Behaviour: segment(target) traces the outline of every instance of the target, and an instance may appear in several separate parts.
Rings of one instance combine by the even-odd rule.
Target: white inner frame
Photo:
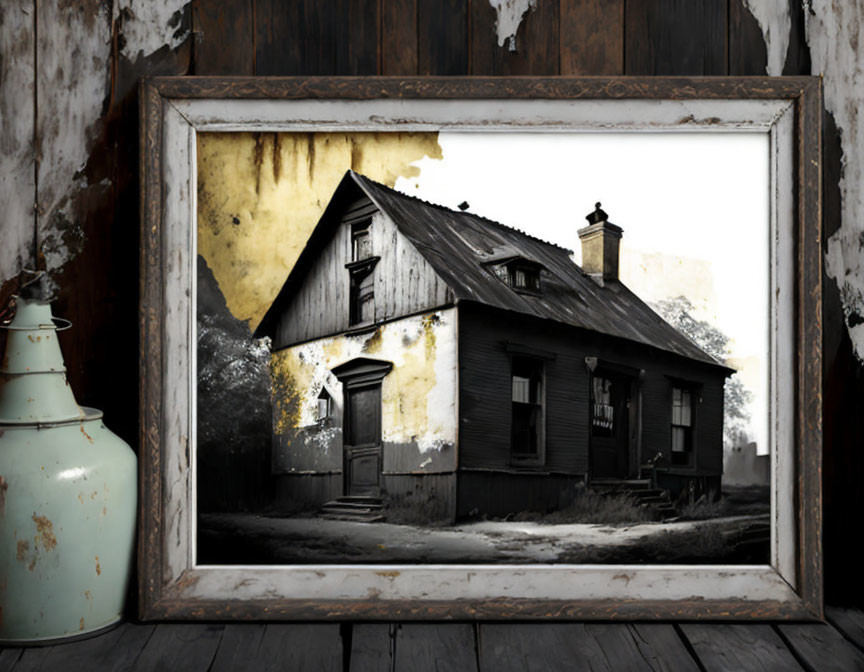
[[[794,322],[795,256],[794,104],[787,100],[391,100],[244,100],[184,99],[166,101],[163,128],[164,261],[163,440],[162,444],[163,512],[163,580],[176,598],[218,600],[438,601],[475,601],[487,599],[568,601],[615,600],[627,601],[732,600],[796,605],[797,531],[795,496],[794,396],[795,326]],[[769,133],[770,142],[770,257],[769,446],[771,458],[771,565],[597,565],[535,564],[509,565],[197,565],[195,559],[197,509],[195,488],[197,183],[196,133],[211,131],[505,131],[509,129],[553,132],[654,131]]]

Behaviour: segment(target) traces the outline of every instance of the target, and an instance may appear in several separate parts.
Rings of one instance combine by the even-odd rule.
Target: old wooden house
[[[393,520],[448,521],[476,514],[499,515],[528,510],[553,510],[568,503],[583,483],[644,478],[649,464],[659,485],[672,491],[719,491],[723,457],[722,438],[724,381],[731,372],[663,320],[618,279],[618,250],[622,229],[608,221],[599,204],[579,233],[584,256],[581,268],[571,260],[571,251],[468,212],[455,211],[407,196],[350,171],[343,178],[282,289],[255,333],[271,337],[275,432],[273,465],[279,505],[289,509],[329,506],[375,513],[381,507]]]

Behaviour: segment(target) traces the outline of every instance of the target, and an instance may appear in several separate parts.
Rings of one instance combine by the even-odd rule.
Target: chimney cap
[[[601,209],[601,204],[599,201],[595,203],[595,210],[587,215],[586,215],[585,219],[591,224],[595,224],[608,221],[608,214]]]

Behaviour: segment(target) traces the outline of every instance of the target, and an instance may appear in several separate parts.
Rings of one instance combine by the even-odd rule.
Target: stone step
[[[373,523],[385,520],[384,519],[383,515],[374,515],[350,513],[346,512],[342,513],[332,512],[324,512],[319,513],[319,517],[330,520],[338,520],[352,522]]]
[[[336,501],[340,502],[353,503],[376,504],[380,505],[384,502],[380,497],[362,496],[354,495],[356,496],[344,496],[338,497]]]
[[[378,503],[374,503],[364,502],[366,503],[336,500],[324,504],[322,508],[337,508],[347,510],[382,510],[384,504]]]

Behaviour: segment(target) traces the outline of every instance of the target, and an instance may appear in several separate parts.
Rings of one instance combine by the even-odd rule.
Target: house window
[[[614,409],[612,402],[612,380],[600,376],[593,376],[591,391],[592,415],[592,436],[614,436],[615,422]]]
[[[512,360],[511,394],[512,400],[511,423],[511,453],[514,460],[523,460],[538,461],[542,459],[543,443],[544,402],[543,379],[543,364],[541,360],[515,355]]]
[[[692,463],[693,441],[693,395],[690,389],[679,387],[672,387],[672,394],[671,444],[672,465],[688,465]]]
[[[317,400],[317,418],[318,422],[323,422],[330,418],[332,410],[332,399],[326,388],[322,388]]]
[[[372,246],[370,230],[371,226],[371,219],[352,226],[352,260],[356,262],[366,259],[372,256]]]
[[[539,292],[540,286],[539,269],[535,267],[529,266],[516,265],[511,268],[511,284],[514,288],[531,292]]]
[[[354,325],[374,322],[375,316],[374,289],[374,275],[371,267],[365,267],[352,269],[350,281],[350,324]]]

